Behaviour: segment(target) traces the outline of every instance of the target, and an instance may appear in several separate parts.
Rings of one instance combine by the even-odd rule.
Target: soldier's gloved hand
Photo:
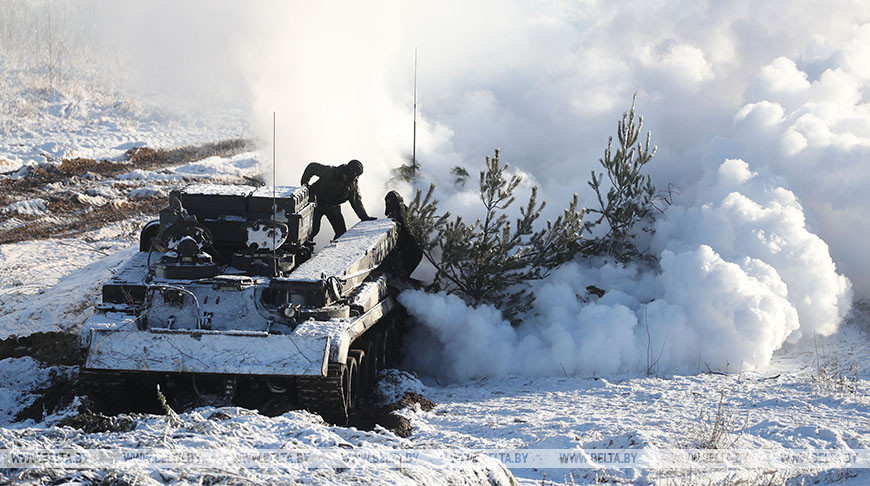
[[[364,221],[373,221],[377,219],[378,218],[371,216],[369,216],[361,220]]]

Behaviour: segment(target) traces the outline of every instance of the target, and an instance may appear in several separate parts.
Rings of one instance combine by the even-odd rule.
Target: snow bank
[[[24,335],[39,331],[51,331],[75,328],[90,315],[92,306],[98,302],[101,285],[107,280],[118,265],[133,254],[137,248],[134,243],[145,217],[111,224],[99,230],[89,232],[80,239],[59,239],[27,241],[0,246],[0,338],[13,334]]]
[[[388,404],[398,402],[405,394],[410,392],[425,396],[427,389],[419,380],[416,376],[408,372],[395,369],[386,369],[379,372],[375,395],[379,398],[379,402]]]
[[[261,173],[261,162],[256,152],[247,152],[226,158],[214,156],[198,161],[171,168],[166,168],[159,171],[149,171],[138,169],[119,175],[117,179],[125,181],[180,182],[195,179],[210,179],[214,181],[231,180],[246,177],[255,177]]]
[[[410,365],[425,372],[463,381],[482,376],[518,375],[604,374],[642,372],[694,372],[707,367],[724,370],[767,366],[774,351],[788,341],[796,342],[817,334],[826,336],[834,333],[851,306],[851,282],[838,273],[824,241],[807,229],[803,210],[795,195],[775,179],[752,172],[742,160],[727,160],[701,182],[696,200],[680,201],[657,222],[652,248],[661,257],[659,270],[578,260],[558,270],[549,278],[534,285],[537,299],[532,313],[515,329],[491,306],[468,307],[459,297],[411,291],[403,293],[399,299],[423,325],[413,333]],[[599,299],[586,293],[590,284],[608,291]]]
[[[46,205],[46,201],[40,198],[35,198],[16,202],[8,205],[2,212],[6,212],[15,213],[23,215],[40,215],[45,213],[47,209]]]
[[[207,407],[180,414],[180,423],[172,423],[166,416],[147,416],[133,419],[134,430],[127,432],[108,432],[89,434],[66,427],[14,430],[0,428],[0,447],[13,450],[28,448],[86,451],[97,449],[130,452],[124,463],[108,469],[53,468],[49,470],[53,479],[61,478],[70,483],[91,483],[114,478],[130,484],[164,484],[168,482],[183,484],[223,483],[240,484],[303,484],[478,485],[506,485],[517,484],[510,472],[497,459],[481,456],[474,462],[447,467],[413,449],[414,443],[385,431],[373,432],[325,425],[318,416],[302,411],[292,411],[278,417],[270,418],[245,409],[228,407],[218,409]],[[155,467],[146,457],[168,457],[164,462],[190,464],[186,467]],[[38,470],[13,471],[31,476],[39,474]]]
[[[33,402],[36,397],[29,392],[34,389],[49,384],[50,369],[41,368],[39,362],[30,357],[22,357],[20,358],[8,358],[0,360],[0,423],[5,424],[11,423],[16,413]]]
[[[249,152],[236,155],[227,159],[220,157],[211,157],[195,162],[183,165],[175,169],[175,172],[187,175],[231,175],[240,177],[257,175],[260,171],[260,161],[254,153]]]
[[[101,197],[107,199],[112,199],[120,197],[121,195],[119,191],[110,185],[99,185],[94,187],[88,188],[85,192],[86,196],[97,197]]]
[[[149,198],[162,198],[166,197],[167,193],[166,189],[159,186],[151,185],[147,186],[134,189],[129,192],[128,197],[132,199]]]

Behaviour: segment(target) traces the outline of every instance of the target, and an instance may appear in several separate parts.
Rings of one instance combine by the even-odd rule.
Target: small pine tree
[[[437,215],[437,200],[433,198],[434,184],[424,196],[420,190],[408,206],[406,219],[410,230],[420,245],[426,258],[430,261],[437,271],[433,284],[434,289],[457,293],[473,304],[487,303],[498,307],[508,319],[515,323],[520,314],[531,307],[535,297],[523,285],[526,281],[544,278],[555,268],[572,259],[580,249],[584,210],[578,210],[578,198],[575,194],[571,204],[555,222],[547,221],[545,228],[535,231],[533,226],[547,203],[537,201],[538,188],[534,186],[526,207],[520,208],[520,216],[513,225],[505,212],[515,200],[514,193],[521,181],[519,174],[507,178],[507,164],[501,166],[499,151],[495,150],[495,156],[486,158],[486,170],[480,173],[480,198],[485,210],[484,218],[468,225],[461,217],[451,219],[449,213]]]
[[[464,167],[460,166],[456,166],[451,169],[451,173],[454,177],[454,184],[460,187],[464,187],[467,180],[470,176],[468,172]]]
[[[624,113],[617,130],[619,146],[613,153],[613,137],[609,138],[603,159],[598,159],[604,169],[610,186],[605,196],[601,195],[605,174],[592,172],[592,179],[588,183],[595,193],[599,207],[587,210],[599,217],[585,223],[585,230],[592,232],[600,223],[607,223],[607,232],[599,237],[584,240],[583,253],[587,255],[604,255],[613,257],[622,263],[644,257],[636,245],[637,230],[651,233],[656,209],[654,204],[655,190],[649,175],[642,174],[643,167],[655,156],[657,147],[651,145],[651,132],[647,131],[645,144],[638,141],[643,124],[643,117],[636,115],[636,92],[630,110]]]
[[[410,183],[416,180],[419,175],[420,165],[413,157],[406,155],[405,158],[407,163],[391,170],[392,176],[392,180],[397,180]]]

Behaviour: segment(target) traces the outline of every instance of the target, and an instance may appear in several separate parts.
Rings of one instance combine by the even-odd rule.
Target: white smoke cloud
[[[811,222],[823,239],[830,244],[832,254],[843,272],[853,280],[860,295],[866,296],[870,287],[870,265],[864,257],[863,237],[870,228],[870,218],[866,210],[870,205],[870,197],[864,189],[870,180],[864,166],[870,154],[870,106],[866,98],[870,90],[867,68],[854,60],[870,53],[866,40],[870,39],[870,23],[847,29],[850,38],[835,48],[816,37],[793,58],[779,57],[763,67],[746,92],[747,102],[735,114],[732,133],[710,145],[710,156],[736,156],[752,162],[755,167],[765,167],[787,179],[806,206]]]
[[[727,160],[700,182],[697,199],[678,202],[657,223],[652,247],[661,257],[659,271],[577,260],[535,286],[536,306],[526,321],[514,329],[491,306],[470,307],[455,296],[408,291],[399,299],[424,326],[412,335],[411,366],[456,380],[503,374],[537,375],[642,372],[652,367],[655,372],[696,372],[700,366],[729,370],[763,367],[786,341],[798,342],[802,336],[833,334],[851,305],[851,284],[837,271],[824,242],[807,229],[801,205],[791,191],[779,185],[777,179],[752,172],[742,160]],[[609,290],[598,300],[585,292],[588,284]]]
[[[822,239],[807,230],[802,206],[792,192],[776,185],[775,181],[751,171],[744,161],[731,159],[724,162],[713,177],[701,182],[698,193],[704,195],[689,208],[675,206],[658,224],[653,246],[658,251],[679,251],[695,248],[699,245],[710,245],[725,259],[735,262],[742,260],[760,261],[773,268],[778,283],[784,286],[780,294],[791,302],[800,317],[801,331],[795,338],[806,332],[828,335],[833,333],[849,308],[851,301],[851,286],[849,280],[838,274],[827,245]]]

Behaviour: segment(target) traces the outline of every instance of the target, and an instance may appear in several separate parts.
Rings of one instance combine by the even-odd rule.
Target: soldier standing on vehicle
[[[363,172],[363,166],[361,162],[354,159],[345,164],[337,166],[329,166],[313,162],[309,164],[304,171],[300,183],[309,187],[310,194],[315,200],[316,204],[311,237],[317,235],[320,229],[322,216],[326,216],[333,228],[335,234],[334,238],[341,236],[346,230],[346,225],[342,215],[340,205],[348,200],[356,215],[364,222],[377,219],[368,215],[362,203],[358,185],[358,178]],[[309,181],[313,176],[317,176],[317,180],[309,186]]]

